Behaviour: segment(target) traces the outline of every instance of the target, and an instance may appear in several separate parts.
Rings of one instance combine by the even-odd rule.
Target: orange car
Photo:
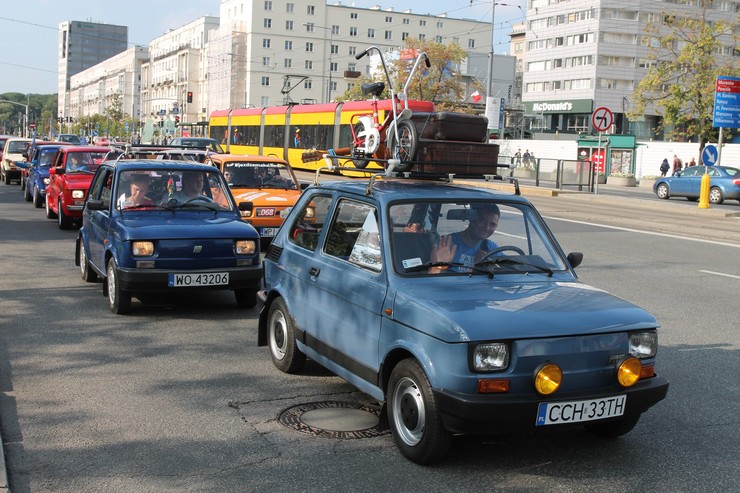
[[[272,157],[247,155],[215,154],[206,158],[206,163],[218,167],[224,176],[237,203],[244,202],[251,202],[253,206],[251,211],[241,211],[242,218],[255,227],[263,240],[270,241],[302,193],[301,187],[290,165],[284,160]]]

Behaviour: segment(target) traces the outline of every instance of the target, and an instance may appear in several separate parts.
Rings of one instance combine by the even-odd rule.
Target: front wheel
[[[589,432],[597,436],[604,438],[615,438],[624,435],[633,429],[639,420],[640,415],[639,415],[602,422],[593,422],[584,424],[585,429]]]
[[[418,137],[415,125],[410,120],[405,120],[398,123],[398,141],[393,140],[392,152],[392,156],[400,160],[397,171],[402,172],[409,171],[413,165],[412,162],[415,158],[417,149]]]
[[[661,199],[668,199],[670,196],[668,186],[663,183],[661,183],[656,189],[656,195]]]
[[[107,267],[107,278],[104,284],[104,290],[107,288],[110,311],[115,314],[125,314],[130,312],[131,308],[131,293],[124,291],[121,289],[116,267],[115,262],[112,257],[110,258]]]
[[[235,298],[238,307],[243,308],[254,308],[257,303],[257,289],[240,289],[238,290],[234,290]]]
[[[296,373],[303,367],[306,357],[297,346],[295,336],[295,330],[292,318],[289,313],[286,304],[282,298],[277,298],[272,303],[269,310],[267,326],[268,336],[268,343],[273,364],[281,371],[285,373]]]
[[[57,205],[58,205],[57,211],[58,225],[60,229],[65,230],[71,229],[73,225],[73,219],[64,212],[62,201],[60,200]]]
[[[713,187],[710,189],[709,196],[709,201],[714,204],[722,204],[724,200],[724,197],[721,189],[717,187]]]
[[[452,444],[452,436],[442,425],[441,419],[431,387],[427,378],[418,362],[410,358],[402,361],[395,367],[390,377],[387,395],[387,409],[390,426],[397,446],[404,456],[417,464],[429,464],[440,460],[446,456]]]

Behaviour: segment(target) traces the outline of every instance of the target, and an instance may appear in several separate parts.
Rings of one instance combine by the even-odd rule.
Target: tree
[[[401,51],[400,55],[386,61],[396,92],[402,91],[406,83],[414,61],[418,52],[426,52],[432,65],[428,68],[422,63],[418,68],[414,78],[409,84],[407,96],[411,99],[430,101],[434,102],[438,109],[448,111],[466,111],[468,106],[464,102],[466,90],[460,71],[460,66],[468,54],[457,44],[446,45],[439,43],[411,38],[406,38],[406,45]],[[359,100],[368,98],[361,93],[360,87],[364,82],[380,81],[387,82],[381,67],[377,72],[368,77],[361,77],[354,86],[337,100]],[[381,97],[386,98],[391,97],[388,87]],[[411,57],[403,56],[408,54],[415,55]]]
[[[739,36],[732,31],[737,24],[737,17],[729,22],[711,22],[707,17],[707,10],[704,4],[700,18],[690,18],[663,12],[659,20],[650,22],[645,26],[651,48],[647,57],[652,63],[646,75],[637,86],[632,97],[635,106],[626,114],[633,120],[643,115],[647,106],[652,106],[663,118],[659,130],[671,129],[675,138],[698,138],[701,150],[707,142],[716,139],[717,131],[713,126],[713,113],[715,82],[718,75],[737,76],[740,72],[737,62],[730,57],[718,56],[724,49],[737,50]],[[732,42],[732,46],[725,46],[728,39]]]

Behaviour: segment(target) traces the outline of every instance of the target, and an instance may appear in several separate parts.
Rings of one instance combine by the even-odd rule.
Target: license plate
[[[572,423],[597,420],[620,416],[624,415],[626,399],[626,395],[622,395],[600,399],[564,402],[544,403],[539,404],[536,422],[537,426]]]
[[[203,286],[228,285],[229,281],[229,272],[225,273],[203,273],[199,274],[195,273],[190,274],[186,273],[170,273],[168,287],[180,287]]]
[[[277,234],[278,228],[262,228],[261,231],[261,236],[266,237],[273,237]]]

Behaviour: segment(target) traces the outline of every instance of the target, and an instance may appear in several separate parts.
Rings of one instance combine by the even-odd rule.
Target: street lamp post
[[[23,137],[27,137],[29,133],[28,131],[29,119],[28,121],[29,115],[29,105],[27,104],[18,103],[14,101],[6,100],[0,100],[0,102],[13,104],[24,107],[25,109],[25,122],[23,130],[24,135],[23,136]]]

